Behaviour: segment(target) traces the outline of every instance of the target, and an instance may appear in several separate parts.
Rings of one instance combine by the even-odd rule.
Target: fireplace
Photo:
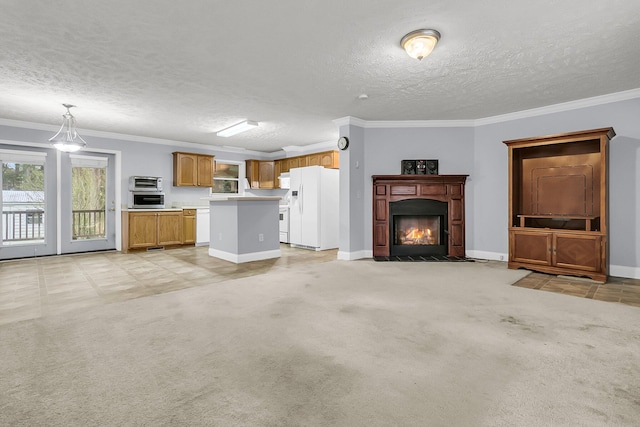
[[[425,199],[408,199],[389,203],[390,227],[390,256],[414,255],[447,255],[447,203],[435,200]]]
[[[464,239],[464,185],[467,175],[393,175],[381,176],[373,176],[373,258],[396,256],[438,256],[465,257]]]

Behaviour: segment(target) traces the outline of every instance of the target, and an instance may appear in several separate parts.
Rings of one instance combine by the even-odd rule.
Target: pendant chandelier
[[[63,116],[63,122],[59,131],[52,138],[48,139],[52,146],[61,151],[68,152],[74,152],[85,148],[87,144],[78,134],[76,130],[75,117],[68,111],[75,105],[67,104],[61,104],[68,110]]]

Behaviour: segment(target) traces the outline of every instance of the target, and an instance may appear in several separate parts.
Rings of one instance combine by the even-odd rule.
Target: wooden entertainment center
[[[509,152],[509,258],[508,267],[512,269],[525,268],[546,273],[584,276],[600,282],[606,282],[608,271],[608,207],[607,188],[608,142],[616,135],[612,127],[576,132],[506,141]]]

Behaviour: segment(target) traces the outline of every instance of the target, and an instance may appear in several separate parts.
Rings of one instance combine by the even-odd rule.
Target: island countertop
[[[282,197],[276,196],[225,196],[221,197],[215,197],[205,198],[211,202],[237,201],[278,201],[282,199]]]

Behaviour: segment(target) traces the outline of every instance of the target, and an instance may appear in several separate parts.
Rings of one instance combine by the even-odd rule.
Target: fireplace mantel
[[[465,256],[464,191],[464,185],[468,175],[373,175],[373,257],[384,257],[390,255],[390,232],[389,203],[402,200],[415,199],[427,199],[448,202],[448,224],[447,228],[449,256]]]

